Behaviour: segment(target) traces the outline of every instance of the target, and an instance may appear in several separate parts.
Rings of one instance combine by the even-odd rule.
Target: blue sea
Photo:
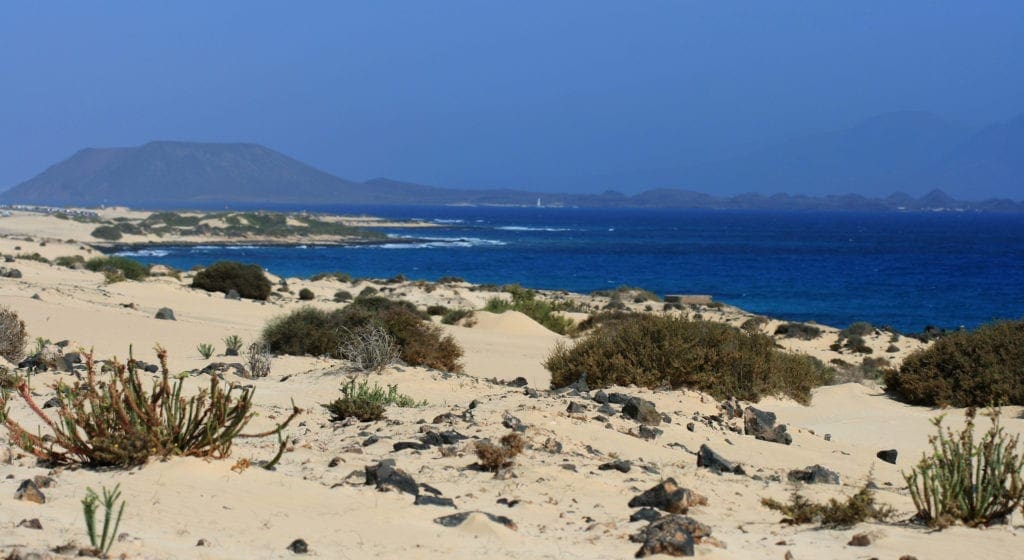
[[[357,277],[387,278],[401,273],[411,279],[435,280],[443,276],[457,276],[475,283],[519,283],[527,287],[585,292],[625,285],[643,287],[660,294],[700,293],[753,312],[796,321],[812,321],[841,327],[860,320],[908,332],[920,332],[927,324],[947,328],[972,327],[999,318],[1024,317],[1024,215],[963,213],[894,213],[459,207],[340,207],[305,208],[314,211],[424,220],[437,224],[438,228],[386,230],[392,237],[418,237],[416,243],[390,242],[372,246],[338,247],[304,245],[293,247],[154,247],[120,252],[143,261],[186,269],[224,259],[257,263],[278,275],[306,276],[325,271],[343,271]]]

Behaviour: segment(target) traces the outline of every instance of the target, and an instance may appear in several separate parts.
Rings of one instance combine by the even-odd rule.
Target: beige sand
[[[792,487],[784,481],[787,470],[821,463],[842,475],[842,486],[808,486],[805,492],[817,499],[854,493],[869,475],[880,485],[879,499],[895,507],[901,520],[914,513],[901,476],[926,447],[935,410],[898,404],[872,385],[848,384],[817,389],[810,407],[781,399],[765,399],[758,407],[776,412],[794,435],[793,445],[785,446],[697,424],[692,432],[685,427],[692,415],[718,413],[715,400],[694,391],[655,392],[633,388],[618,389],[650,400],[673,418],[659,438],[650,441],[637,438],[638,423],[618,415],[599,421],[594,402],[553,395],[529,398],[522,389],[493,384],[484,379],[526,377],[532,387],[546,390],[548,375],[540,365],[555,344],[566,340],[517,313],[494,315],[478,311],[474,327],[444,326],[466,349],[466,375],[449,375],[420,368],[394,367],[372,379],[430,403],[424,408],[389,408],[388,421],[344,426],[331,423],[321,404],[334,399],[346,375],[341,361],[308,357],[275,357],[271,377],[252,382],[259,415],[251,429],[263,429],[285,416],[292,400],[307,411],[287,430],[291,445],[274,473],[254,466],[239,473],[232,470],[237,459],[266,460],[277,450],[275,440],[239,440],[228,460],[169,459],[126,471],[62,470],[50,473],[57,481],[42,505],[12,499],[16,486],[24,479],[50,472],[9,443],[0,429],[0,552],[45,550],[70,541],[86,545],[80,502],[86,487],[121,485],[128,505],[113,554],[133,558],[291,558],[287,545],[298,537],[308,541],[311,555],[321,558],[401,557],[406,558],[626,558],[639,548],[627,538],[646,523],[629,521],[628,499],[668,476],[709,497],[709,505],[693,508],[689,514],[710,526],[727,549],[698,544],[697,555],[704,558],[781,559],[788,550],[797,558],[897,558],[908,553],[922,559],[977,557],[1022,558],[1020,514],[1011,526],[931,532],[904,524],[863,524],[841,531],[779,525],[779,515],[759,505],[761,497],[785,498]],[[221,338],[232,333],[252,340],[269,318],[301,305],[294,294],[305,285],[318,295],[314,305],[333,309],[332,294],[341,288],[356,293],[370,283],[288,281],[291,292],[272,302],[234,301],[188,288],[188,276],[106,284],[100,274],[18,260],[23,279],[0,278],[0,303],[18,311],[33,335],[93,347],[98,356],[124,355],[133,343],[139,358],[154,361],[150,347],[159,342],[169,349],[174,372],[203,367],[208,361],[233,361],[223,356],[202,360],[195,345],[210,341],[222,352]],[[509,480],[465,468],[476,461],[468,442],[454,456],[442,457],[438,450],[392,452],[392,443],[417,440],[422,424],[444,413],[462,414],[474,399],[473,424],[461,420],[436,426],[472,437],[499,437],[508,431],[500,424],[506,410],[530,426],[524,434],[531,446],[517,461]],[[413,505],[411,495],[379,492],[363,485],[363,468],[385,458],[395,458],[399,467],[453,499],[459,509]],[[414,283],[374,285],[420,304],[480,308],[493,295],[458,285],[427,289]],[[693,453],[704,443],[745,466],[751,476],[717,475],[696,467]],[[32,230],[35,242],[0,238],[0,253],[37,252],[49,257],[80,252],[79,244],[50,241],[40,248],[41,232]],[[444,528],[432,519],[460,511],[478,510],[508,517],[518,526],[514,531],[476,514],[458,528]],[[788,348],[832,359],[829,336],[814,342],[782,341]],[[749,314],[728,307],[700,309],[705,318],[741,323]],[[53,382],[70,374],[46,373],[32,377],[40,402],[51,397]],[[877,542],[866,548],[846,546],[852,534],[877,531]],[[596,469],[616,457],[635,464],[629,474]],[[1010,432],[1024,432],[1019,408],[1010,408],[1004,418]],[[878,461],[874,453],[891,447],[901,452],[897,466]],[[173,307],[178,321],[157,321],[152,315],[162,306]],[[12,416],[36,426],[22,402],[14,402]],[[564,411],[571,400],[586,405],[588,413],[571,416]],[[16,526],[23,519],[39,518],[42,531]],[[953,423],[962,421],[963,410],[946,411]],[[561,443],[561,452],[544,450],[549,440]],[[360,444],[371,433],[381,441],[365,447]],[[70,229],[57,232],[56,239],[74,238]],[[499,498],[520,501],[514,508],[498,503]],[[580,297],[590,305],[602,306],[605,300]]]

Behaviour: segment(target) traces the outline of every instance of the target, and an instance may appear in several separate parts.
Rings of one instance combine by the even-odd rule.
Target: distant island
[[[972,201],[956,200],[941,190],[968,185],[981,191],[994,186],[1006,192],[1024,192],[1024,116],[975,131],[942,120],[926,113],[904,112],[879,116],[846,130],[797,139],[722,162],[616,177],[594,178],[594,185],[668,184],[676,176],[684,184],[720,191],[735,190],[737,185],[763,191],[810,188],[822,184],[835,191],[872,192],[891,186],[896,193],[881,198],[855,194],[816,196],[783,193],[718,196],[682,188],[653,188],[630,196],[614,189],[595,194],[555,193],[508,189],[457,189],[422,185],[383,178],[360,182],[340,178],[264,146],[242,143],[152,142],[133,148],[87,148],[0,194],[0,203],[64,206],[126,205],[143,208],[188,208],[275,204],[328,205],[484,205],[611,208],[677,208],[810,210],[1024,212],[1024,201],[1001,199]],[[930,186],[928,194],[916,197],[899,191],[901,186]]]

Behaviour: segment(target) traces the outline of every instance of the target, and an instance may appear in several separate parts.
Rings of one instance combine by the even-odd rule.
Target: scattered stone
[[[519,377],[515,378],[507,383],[508,386],[513,387],[520,388],[528,386],[528,380],[524,377]]]
[[[792,444],[792,435],[787,432],[787,426],[784,424],[776,425],[776,413],[760,410],[753,407],[748,407],[743,411],[744,425],[745,432],[749,435],[754,435],[756,439],[788,445]]]
[[[602,390],[598,390],[592,397],[594,401],[600,404],[608,404],[609,398],[606,392]]]
[[[335,456],[330,460],[328,464],[328,468],[334,468],[341,464],[344,461],[339,457]]]
[[[200,538],[196,543],[195,547],[205,547],[209,546],[209,541],[203,538]]]
[[[858,533],[852,536],[851,540],[847,543],[849,547],[850,546],[864,547],[869,546],[874,542],[874,537],[869,533],[865,532],[863,533]]]
[[[455,508],[456,506],[453,499],[436,496],[420,494],[416,496],[414,503],[416,505],[429,505],[443,507],[450,507]]]
[[[582,373],[576,382],[575,382],[568,387],[579,392],[584,393],[589,391],[589,387],[587,383],[587,373]]]
[[[662,421],[663,422],[668,424],[672,423],[672,418],[669,414],[662,412],[660,414]]]
[[[42,406],[43,409],[56,408],[60,406],[60,400],[56,397],[52,397],[46,401]]]
[[[3,277],[13,279],[18,279],[22,278],[22,274],[20,270],[12,268],[0,267],[0,277]],[[12,260],[7,262],[13,262]]]
[[[577,472],[577,468],[574,464],[568,463],[564,463],[559,466],[565,470],[572,472]]]
[[[669,515],[653,521],[645,528],[630,540],[644,543],[634,556],[639,557],[644,557],[656,554],[664,554],[672,556],[694,556],[694,542],[704,537],[710,536],[711,531],[709,527],[683,515]]]
[[[555,454],[562,453],[563,447],[561,443],[552,437],[548,437],[544,442],[540,448],[549,453]]]
[[[898,452],[896,449],[891,449],[887,450],[882,450],[877,452],[876,457],[881,460],[891,464],[896,464],[897,460]]]
[[[44,504],[46,501],[45,495],[41,491],[36,483],[32,480],[26,478],[19,486],[14,496],[18,500],[28,501],[40,504]]]
[[[474,400],[470,402],[467,408],[470,410],[472,410],[476,408],[481,404],[479,400],[475,399]]]
[[[574,401],[569,403],[567,407],[566,412],[570,414],[582,414],[586,412],[587,408],[583,405]]]
[[[156,319],[165,320],[176,320],[173,310],[167,307],[163,307],[158,310],[155,316]]]
[[[649,507],[645,507],[633,513],[629,518],[630,522],[641,521],[645,521],[650,522],[659,519],[663,515],[655,509]]]
[[[308,553],[308,545],[306,541],[302,539],[296,539],[289,545],[288,545],[287,549],[296,554],[304,554]]]
[[[34,293],[31,297],[31,299],[39,301],[43,301],[42,300],[41,296],[37,293]]]
[[[504,411],[502,418],[502,425],[508,429],[519,432],[525,432],[526,428],[520,419],[513,415],[509,411]]]
[[[838,473],[820,465],[817,464],[803,469],[797,469],[789,471],[787,477],[790,482],[802,482],[810,484],[831,484],[840,485],[840,478]]]
[[[57,486],[56,480],[51,477],[42,475],[35,475],[32,480],[39,488],[51,488]]]
[[[394,459],[384,459],[376,464],[365,467],[365,485],[375,485],[378,491],[393,491],[404,492],[415,496],[419,495],[419,487],[411,476],[396,467]]]
[[[639,431],[639,437],[646,440],[652,440],[663,434],[662,430],[658,428],[653,428],[646,425],[641,425]]]
[[[393,444],[393,450],[397,452],[402,450],[409,449],[421,451],[429,449],[429,445],[421,442],[401,441],[403,442],[397,442]]]
[[[41,522],[37,517],[32,519],[23,519],[18,523],[18,527],[26,528],[36,530],[42,530],[43,528]]]
[[[629,507],[654,507],[670,513],[686,513],[691,506],[707,505],[707,497],[685,488],[679,487],[674,478],[669,478],[663,482],[634,497],[628,502]]]
[[[686,429],[691,432],[695,432],[695,426],[694,422],[688,422],[686,425]]]
[[[733,397],[724,401],[719,405],[723,412],[723,416],[727,419],[744,417],[744,408],[736,397]]]
[[[630,461],[619,459],[617,459],[610,462],[604,463],[597,468],[602,471],[607,470],[616,470],[622,473],[628,473],[631,469],[632,465]]]
[[[661,418],[655,407],[654,403],[634,397],[629,399],[623,406],[623,414],[645,425],[652,426],[658,426],[661,422]]]
[[[827,441],[831,441],[831,437],[832,437],[830,433],[826,433],[824,436],[824,440]]]
[[[602,404],[597,410],[597,412],[603,415],[612,416],[617,414],[619,412],[615,408],[607,404]]]
[[[608,395],[608,403],[613,404],[621,405],[625,405],[632,397],[626,394],[616,392]]]
[[[431,424],[454,423],[459,417],[455,415],[449,412],[450,413],[444,413],[437,416],[432,420]],[[471,410],[474,407],[470,407]]]
[[[702,444],[697,455],[697,466],[707,468],[719,474],[726,473],[731,473],[741,475],[746,475],[742,466],[726,459],[714,451],[706,444]]]
[[[212,362],[199,371],[200,374],[215,375],[220,379],[225,379],[226,374],[230,374],[250,380],[251,376],[243,364],[236,362]]]
[[[446,527],[457,527],[466,521],[473,514],[485,516],[488,520],[502,525],[513,530],[517,530],[517,525],[510,519],[504,516],[496,515],[480,511],[467,511],[436,518],[435,517],[434,522]]]

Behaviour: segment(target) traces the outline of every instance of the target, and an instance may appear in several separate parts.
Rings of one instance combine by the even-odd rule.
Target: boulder
[[[801,469],[790,470],[787,477],[790,482],[802,482],[810,484],[831,484],[840,485],[840,479],[839,474],[818,464]]]
[[[419,486],[411,476],[397,468],[393,459],[384,459],[376,464],[365,467],[365,485],[375,485],[378,491],[395,491],[407,493],[415,496],[419,496]]]
[[[583,414],[587,410],[585,406],[577,402],[573,401],[574,402],[570,402],[565,411],[570,414]]]
[[[894,449],[887,450],[882,450],[877,452],[876,457],[881,460],[891,464],[896,464],[898,454],[898,450]]]
[[[20,483],[14,495],[15,499],[32,502],[40,504],[44,504],[46,500],[45,496],[36,483],[30,479],[26,479]]]
[[[173,310],[167,307],[163,307],[158,310],[155,316],[156,319],[167,320],[176,320]]]
[[[710,536],[711,528],[685,515],[669,515],[653,521],[639,533],[631,538],[636,542],[644,543],[634,556],[639,557],[644,557],[657,554],[663,554],[673,556],[694,556],[694,543],[703,538]]]
[[[743,411],[744,425],[745,430],[748,435],[754,435],[756,439],[788,445],[792,443],[792,435],[787,432],[787,426],[784,424],[776,425],[776,416],[774,413],[757,409],[753,407],[748,407]]]
[[[645,507],[653,507],[673,514],[685,513],[693,506],[707,504],[707,497],[685,488],[679,487],[674,478],[669,478],[661,483],[632,498],[628,504],[630,508]]]
[[[728,460],[714,451],[706,444],[702,444],[698,452],[697,461],[697,466],[710,469],[718,474],[727,473],[731,473],[741,475],[745,475],[746,473],[741,465]]]
[[[622,473],[628,473],[631,469],[632,466],[630,461],[619,459],[602,464],[597,468],[600,470],[616,470]]]
[[[662,420],[660,415],[656,409],[654,403],[634,397],[629,399],[623,406],[623,414],[645,425],[652,426],[656,426],[660,424]]]

